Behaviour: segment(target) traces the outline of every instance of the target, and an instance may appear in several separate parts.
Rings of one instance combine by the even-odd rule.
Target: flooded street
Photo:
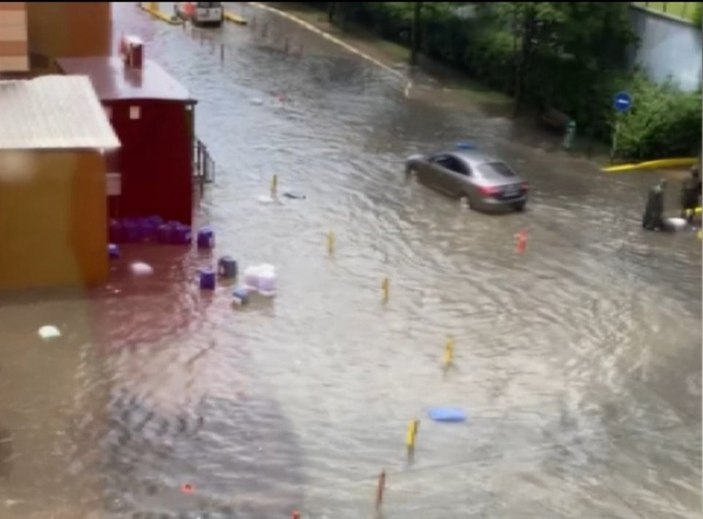
[[[196,99],[196,134],[207,144],[219,170],[197,210],[198,221],[215,229],[217,244],[212,256],[171,246],[125,245],[107,286],[92,292],[4,296],[0,303],[0,512],[2,519],[57,518],[285,518],[298,509],[303,518],[356,519],[374,517],[375,482],[382,468],[388,473],[383,518],[692,518],[701,516],[701,244],[691,232],[668,235],[642,232],[639,221],[647,188],[658,179],[651,174],[604,175],[592,164],[535,146],[551,140],[474,107],[459,107],[436,95],[405,96],[400,78],[289,22],[251,7],[233,7],[255,23],[205,31],[158,23],[130,3],[114,5],[117,30],[145,38],[145,52],[186,85]],[[404,158],[414,153],[432,152],[466,138],[507,161],[531,184],[532,198],[524,214],[481,215],[403,178]],[[271,262],[278,271],[278,297],[237,309],[231,305],[232,286],[219,286],[213,295],[199,293],[195,271],[227,253],[241,266]],[[465,424],[436,424],[425,416],[429,406],[461,406],[469,415]],[[261,204],[275,173],[281,192],[303,193],[306,199]],[[409,464],[403,439],[409,419],[421,419],[414,459]],[[454,368],[443,374],[442,355],[448,335],[456,339]],[[134,277],[128,266],[138,260],[154,267],[154,276]],[[514,235],[524,227],[529,236],[526,254],[516,255]],[[36,331],[47,324],[60,328],[61,337],[43,341]],[[326,235],[333,230],[338,242],[333,258],[327,255]],[[381,281],[390,279],[389,303],[381,302]],[[678,184],[671,181],[671,210]]]

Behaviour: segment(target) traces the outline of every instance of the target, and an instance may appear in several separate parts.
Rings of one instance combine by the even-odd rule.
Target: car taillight
[[[502,191],[499,187],[493,186],[480,186],[479,189],[480,193],[485,196],[493,196],[498,194]]]

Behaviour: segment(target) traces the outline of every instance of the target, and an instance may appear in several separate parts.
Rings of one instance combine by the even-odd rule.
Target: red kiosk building
[[[56,61],[64,74],[88,76],[122,145],[121,149],[107,159],[108,181],[108,209],[110,218],[136,218],[157,215],[166,220],[176,220],[187,225],[192,225],[193,201],[194,100],[183,86],[153,61],[143,59],[141,40],[134,38],[124,38],[120,57],[98,57],[62,58]]]

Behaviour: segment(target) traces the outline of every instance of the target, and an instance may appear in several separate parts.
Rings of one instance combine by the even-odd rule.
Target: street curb
[[[224,13],[224,17],[227,21],[238,24],[239,25],[247,25],[248,21],[245,19],[236,14],[226,11]]]
[[[170,17],[164,13],[158,10],[155,10],[140,4],[138,4],[140,9],[157,18],[171,25],[182,25],[183,21],[179,19],[174,17]]]

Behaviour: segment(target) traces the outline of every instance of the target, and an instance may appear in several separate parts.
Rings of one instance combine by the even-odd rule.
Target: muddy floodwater
[[[373,517],[376,479],[383,468],[387,474],[383,518],[692,518],[701,516],[701,245],[692,232],[669,235],[641,232],[640,219],[646,188],[658,179],[651,174],[603,175],[590,163],[553,151],[556,139],[522,127],[480,106],[456,106],[437,93],[406,97],[401,79],[282,19],[251,7],[234,9],[257,21],[245,28],[230,24],[215,30],[184,29],[154,21],[130,3],[114,5],[118,30],[143,36],[148,54],[181,80],[197,99],[197,134],[208,146],[219,169],[197,210],[199,222],[214,227],[217,244],[212,255],[171,246],[125,245],[107,286],[87,293],[50,292],[5,296],[0,300],[0,515],[3,519],[146,518],[283,518],[300,509],[303,518],[356,519]],[[465,138],[510,162],[532,185],[532,200],[523,214],[483,216],[403,178],[403,160],[410,154],[435,150]],[[241,266],[271,262],[278,272],[278,295],[237,310],[231,303],[232,286],[220,285],[212,295],[199,293],[195,270],[224,254],[235,256]],[[464,424],[440,424],[426,418],[429,406],[461,406],[469,416]],[[304,194],[306,199],[261,203],[275,173],[280,190]],[[413,461],[408,462],[404,442],[408,420],[421,419]],[[449,334],[456,339],[453,369],[442,372],[442,353]],[[526,253],[516,255],[514,235],[523,228],[529,233]],[[154,267],[153,276],[135,276],[129,266],[138,260]],[[59,328],[60,338],[42,339],[36,331],[47,324]],[[381,280],[390,279],[390,301],[381,304]],[[335,256],[327,255],[326,234],[336,233]]]

